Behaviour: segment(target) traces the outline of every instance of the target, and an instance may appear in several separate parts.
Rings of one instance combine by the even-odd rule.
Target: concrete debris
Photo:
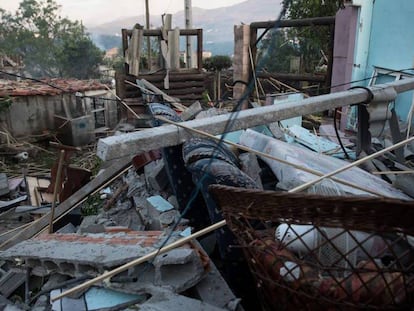
[[[251,153],[244,153],[239,156],[242,171],[245,173],[255,181],[259,189],[263,189],[263,185],[261,179],[261,169],[258,162],[257,157],[257,156]]]
[[[4,262],[0,274],[0,297],[9,297],[20,290],[27,279],[42,278],[41,291],[34,296],[28,289],[25,295],[32,296],[31,308],[38,311],[55,310],[88,310],[93,309],[116,310],[243,310],[240,301],[231,290],[244,294],[255,286],[254,282],[244,284],[251,276],[236,238],[229,228],[223,228],[202,239],[201,247],[196,240],[158,256],[146,263],[133,267],[81,292],[52,303],[50,299],[65,291],[81,279],[91,278],[130,262],[177,240],[224,218],[220,209],[208,191],[208,184],[217,183],[247,188],[289,190],[314,179],[315,175],[296,168],[300,166],[324,173],[330,172],[348,163],[331,156],[343,157],[342,150],[337,143],[313,134],[301,127],[301,117],[282,121],[283,127],[274,122],[249,129],[226,133],[225,139],[293,163],[295,167],[264,157],[259,158],[252,152],[239,152],[238,148],[226,144],[218,145],[215,140],[196,137],[174,140],[149,133],[145,144],[134,154],[125,155],[125,143],[119,151],[125,158],[104,163],[107,168],[93,180],[57,207],[66,212],[78,206],[70,215],[55,224],[56,233],[37,235],[45,226],[37,228],[14,243],[6,239],[1,248],[0,257]],[[382,179],[355,167],[339,174],[338,178],[360,185],[361,190],[339,184],[332,179],[327,179],[308,189],[308,193],[346,195],[366,195],[365,188],[387,197],[409,199],[408,195],[413,196],[411,175],[385,175],[393,182],[393,186]],[[213,108],[204,111],[200,102],[196,102],[180,114],[161,103],[148,104],[155,114],[177,121],[207,118],[227,113],[228,110]],[[6,200],[0,202],[0,208],[9,209],[27,199],[20,189],[24,178],[8,179],[6,174],[0,173],[0,196]],[[32,206],[30,202],[18,207],[13,213],[17,217],[50,212],[50,205]],[[115,144],[138,135],[134,126],[122,122],[114,135],[123,134]],[[382,159],[370,161],[368,168],[384,172],[389,164]],[[283,96],[279,98],[269,98],[271,104],[294,100],[296,95]],[[320,126],[320,134],[332,139],[332,127]],[[153,119],[160,127],[153,131],[169,133],[169,125],[163,126],[161,121]],[[355,152],[350,145],[346,152],[355,158]],[[209,124],[210,120],[193,120],[201,124]],[[154,137],[162,137],[163,143],[153,142]],[[287,144],[282,139],[295,141],[301,144]],[[198,197],[193,196],[194,189],[199,189]],[[5,308],[14,307],[5,301]],[[154,145],[154,150],[143,153]],[[346,146],[351,141],[344,139]],[[218,263],[219,271],[212,260]]]
[[[93,287],[86,292],[83,296],[77,299],[69,298],[65,297],[61,300],[54,302],[52,308],[57,311],[72,311],[76,305],[76,311],[97,310],[124,310],[128,311],[137,310],[144,310],[148,311],[163,310],[175,311],[190,310],[218,311],[229,310],[217,307],[213,305],[194,299],[174,293],[166,288],[150,286],[146,286],[139,294],[135,294],[117,289],[115,290],[107,288],[103,288]],[[51,292],[51,298],[55,297],[63,291],[63,289],[58,289]]]
[[[25,273],[16,272],[11,270],[6,270],[8,271],[3,270],[4,268],[3,266],[1,270],[0,285],[0,291],[1,295],[2,295],[7,298],[7,297],[11,296],[12,293],[25,282],[26,278]]]
[[[2,196],[8,194],[10,192],[9,187],[8,179],[6,174],[4,173],[0,173],[0,196]]]
[[[157,160],[159,161],[155,161],[148,164],[144,167],[144,172],[147,183],[151,188],[157,191],[161,191],[165,189],[165,188],[168,184],[168,177],[164,166],[164,162],[161,160]]]
[[[247,130],[240,136],[240,143],[250,148],[260,151],[264,151],[278,158],[285,159],[298,165],[319,171],[325,174],[333,171],[349,163],[342,160],[338,159],[289,144],[283,142],[261,134],[251,130]],[[387,197],[391,197],[408,200],[409,197],[383,180],[357,167],[355,167],[338,174],[337,177],[347,181],[359,184],[363,188],[375,191]],[[312,180],[316,177],[313,174],[301,171],[288,165],[263,157],[261,159],[269,165],[279,181],[278,187],[282,189],[287,190],[294,188]],[[370,195],[364,191],[336,183],[332,181],[330,184],[326,183],[334,193],[338,191],[354,195]]]
[[[34,239],[25,241],[0,253],[0,257],[6,260],[11,264],[21,269],[32,268],[35,275],[44,276],[56,273],[77,277],[85,275],[96,276],[107,270],[126,263],[157,249],[165,242],[167,235],[161,231],[146,231],[138,232],[130,231],[130,232],[91,234],[64,234],[42,235]],[[156,258],[152,264],[153,268],[149,269],[146,274],[146,281],[151,282],[157,285],[169,286],[177,291],[182,291],[193,285],[203,278],[206,272],[203,258],[201,258],[197,249],[187,246],[183,246]],[[126,274],[137,277],[142,269],[139,265],[135,270],[135,275],[130,271]],[[171,243],[177,239],[173,236],[167,242]]]
[[[181,117],[183,121],[185,121],[193,119],[197,116],[197,114],[201,113],[203,110],[199,101],[197,101],[194,103],[186,110],[181,113]]]

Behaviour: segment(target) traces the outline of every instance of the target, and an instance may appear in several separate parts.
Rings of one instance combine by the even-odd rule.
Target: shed
[[[108,91],[105,85],[95,80],[83,80],[54,78],[45,80],[26,80],[20,81],[0,80],[0,127],[15,138],[28,138],[38,135],[42,135],[48,132],[56,132],[64,143],[77,146],[87,144],[95,139],[95,130],[100,129],[114,128],[118,121],[118,110],[116,101],[112,94]],[[1,134],[0,143],[6,138]]]

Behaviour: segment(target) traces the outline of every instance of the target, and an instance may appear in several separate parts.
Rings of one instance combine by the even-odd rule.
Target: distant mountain
[[[203,42],[204,50],[209,50],[216,54],[233,54],[233,33],[234,25],[247,24],[258,21],[276,20],[281,9],[281,0],[247,0],[247,1],[231,6],[214,9],[204,9],[193,7],[193,28],[203,28]],[[145,26],[145,15],[133,16],[117,19],[113,21],[96,26],[87,29],[92,35],[93,40],[99,45],[103,46],[102,42],[99,42],[102,35],[120,36],[121,28],[131,28],[137,23]],[[173,27],[184,28],[184,11],[180,11],[173,15]],[[161,16],[150,16],[151,28],[158,28],[162,25]]]

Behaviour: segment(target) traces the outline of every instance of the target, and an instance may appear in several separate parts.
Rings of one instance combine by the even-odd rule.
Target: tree
[[[314,26],[310,27],[291,28],[281,33],[269,32],[265,37],[260,47],[259,54],[267,58],[263,60],[263,66],[269,69],[273,67],[276,71],[281,70],[285,71],[287,59],[292,54],[296,56],[300,56],[302,62],[301,69],[305,72],[314,72],[316,66],[322,57],[322,53],[328,55],[331,33],[333,29],[327,26]],[[286,13],[283,19],[298,19],[329,16],[334,16],[338,10],[343,6],[343,0],[284,0],[283,3]]]
[[[226,55],[216,55],[211,57],[204,60],[203,65],[204,68],[209,71],[214,71],[215,73],[215,84],[216,86],[215,91],[216,97],[215,95],[216,102],[217,104],[221,96],[221,71],[228,68],[232,66],[232,61],[230,57]]]
[[[317,63],[318,63],[321,58],[321,50],[324,54],[328,54],[331,33],[333,28],[325,26],[321,26],[317,27],[308,27],[304,29],[291,29],[289,36],[298,40],[303,62],[303,66],[306,72],[313,72]],[[290,19],[298,19],[329,16],[334,16],[338,10],[343,7],[344,0],[284,0],[284,4],[287,12],[286,17]]]
[[[71,77],[84,79],[98,76],[98,65],[102,62],[103,52],[96,47],[87,34],[84,26],[78,21],[72,21],[59,15],[59,7],[54,0],[23,0],[14,14],[5,11],[0,8],[0,53],[12,55],[22,55],[25,66],[25,70],[34,77]]]
[[[300,56],[300,52],[298,44],[289,38],[287,32],[280,29],[271,30],[268,35],[264,37],[261,43],[259,50],[258,59],[259,59],[258,66],[258,70],[265,69],[268,71],[273,72],[283,73],[290,72],[290,64],[292,58]]]

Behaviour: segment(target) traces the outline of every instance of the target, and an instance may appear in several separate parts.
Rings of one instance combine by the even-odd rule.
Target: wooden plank
[[[172,97],[168,95],[160,89],[155,86],[149,82],[144,79],[141,79],[141,81],[145,87],[152,91],[153,92],[162,95],[164,99],[165,100],[169,102],[179,102],[179,99],[175,98]]]
[[[118,161],[79,190],[58,206],[55,211],[54,219],[61,217],[68,213],[84,200],[90,195],[104,186],[115,176],[129,166],[131,161],[129,156],[125,158],[123,158]],[[47,214],[31,224],[31,225],[23,229],[13,237],[0,245],[0,250],[6,249],[16,244],[32,237],[42,230],[48,225],[50,217],[50,213]]]

